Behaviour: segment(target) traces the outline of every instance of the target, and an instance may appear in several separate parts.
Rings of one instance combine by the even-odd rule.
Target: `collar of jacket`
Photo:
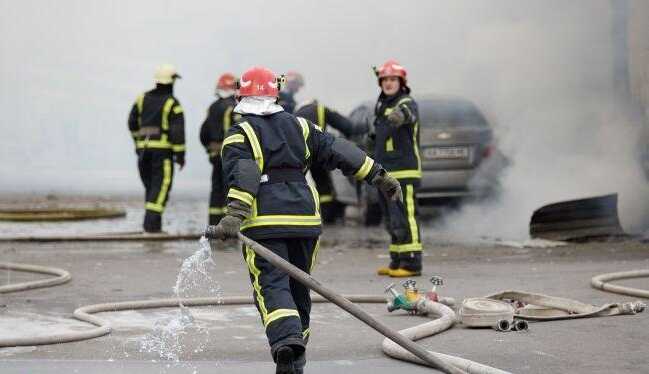
[[[265,115],[269,115],[280,112],[285,110],[281,106],[276,103],[277,98],[268,96],[250,96],[246,97],[243,97],[237,105],[234,110],[235,113],[244,114],[251,114],[264,116]]]
[[[158,94],[173,94],[173,84],[163,84],[157,83],[155,88],[151,91],[151,93]]]
[[[391,107],[397,102],[404,96],[408,94],[402,90],[397,93],[393,95],[388,96],[381,92],[380,96],[379,96],[375,110],[375,115],[380,116],[384,112],[385,108]]]

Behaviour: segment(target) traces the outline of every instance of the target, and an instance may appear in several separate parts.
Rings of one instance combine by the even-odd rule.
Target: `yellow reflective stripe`
[[[417,178],[421,178],[422,174],[421,170],[398,170],[396,171],[388,171],[388,174],[394,178],[399,179]]]
[[[141,127],[141,122],[142,118],[141,117],[143,109],[143,106],[144,94],[142,94],[138,96],[136,100],[136,105],[138,113],[138,127]]]
[[[328,203],[333,201],[333,195],[329,194],[322,194],[320,195],[319,196],[319,201],[321,204],[324,203]]]
[[[165,102],[164,107],[163,105],[162,118],[161,127],[163,131],[165,131],[169,129],[169,115],[171,110],[174,103],[174,99],[172,98],[168,98]]]
[[[411,244],[419,244],[419,230],[415,216],[414,188],[412,184],[406,184],[406,205],[407,215],[411,237]]]
[[[145,209],[160,213],[161,213],[164,211],[164,207],[161,205],[155,203],[149,202],[148,201],[145,205]]]
[[[298,121],[300,125],[301,126],[305,144],[305,160],[308,160],[310,156],[310,151],[308,145],[308,139],[310,132],[310,127],[308,122],[305,118],[297,117]]]
[[[158,195],[156,202],[157,205],[162,206],[165,202],[169,188],[171,184],[172,168],[172,163],[170,159],[165,159],[163,162],[163,179],[161,189]]]
[[[251,125],[247,122],[240,123],[240,125],[246,134],[251,145],[254,157],[256,161],[259,168],[260,172],[263,172],[264,166],[263,152],[256,134],[253,129]]]
[[[389,249],[390,252],[396,252],[400,253],[403,252],[407,252],[422,251],[422,244],[420,243],[412,243],[408,244],[400,244],[402,245],[394,244],[390,244]]]
[[[293,317],[298,317],[299,319],[299,314],[297,310],[291,309],[278,309],[268,314],[264,320],[264,326],[266,327],[271,323],[277,320],[282,318]]]
[[[231,114],[234,108],[235,107],[230,106],[229,105],[224,112],[223,119],[223,132],[226,134],[231,126]]]
[[[140,140],[136,141],[136,144],[137,148],[148,148],[167,149],[171,149],[172,145],[165,139],[166,140]]]
[[[252,205],[254,198],[250,193],[234,188],[236,187],[231,187],[229,190],[227,197],[237,199],[242,201],[249,205]]]
[[[319,214],[314,215],[262,215],[248,218],[241,226],[241,230],[243,230],[255,227],[266,226],[321,226],[321,219]]]
[[[220,154],[223,155],[223,151],[225,147],[226,146],[230,144],[237,143],[244,143],[245,141],[245,137],[241,134],[233,134],[235,135],[231,135],[226,138],[225,139],[222,144]]]
[[[186,150],[186,145],[182,144],[178,145],[172,145],[172,151],[175,152],[182,152]]]
[[[316,213],[316,215],[319,215],[320,209],[320,203],[319,194],[316,189],[315,186],[313,186],[309,184],[310,185],[308,185],[311,191],[314,202],[315,205],[314,210]]]
[[[412,100],[412,98],[408,97],[402,99],[397,102],[396,106],[398,106],[407,102],[413,101]]]
[[[363,164],[362,165],[354,175],[357,180],[361,180],[365,179],[371,170],[374,164],[374,160],[368,156],[366,156]]]
[[[390,137],[386,140],[385,147],[385,149],[387,152],[394,151],[394,146],[393,139],[394,138]]]
[[[308,328],[302,332],[302,335],[303,339],[308,338],[306,337],[310,336],[310,332],[311,332],[310,328]]]
[[[319,127],[324,131],[326,127],[325,110],[325,109],[324,105],[320,104],[318,104],[316,109],[317,109],[317,122]]]
[[[253,277],[253,288],[255,292],[256,296],[257,303],[260,311],[262,315],[262,321],[265,323],[267,316],[267,310],[265,305],[264,298],[261,292],[261,287],[259,281],[259,276],[261,272],[255,264],[255,253],[250,247],[246,245],[245,247],[246,255],[245,259],[248,266],[250,272]]]
[[[208,211],[209,214],[212,215],[221,215],[225,214],[226,209],[224,208],[226,207],[210,207]]]
[[[173,108],[173,113],[176,114],[183,113],[183,108],[179,105],[178,105]]]
[[[417,170],[419,170],[421,176],[421,161],[419,153],[419,145],[417,140],[417,136],[419,127],[419,123],[417,121],[414,125],[413,134],[413,143],[414,153],[417,160]]]
[[[404,98],[399,101],[392,107],[386,108],[384,112],[384,116],[385,114],[386,116],[390,114],[399,106],[404,103],[412,101],[412,99],[410,98]]]
[[[311,273],[315,267],[317,261],[317,257],[319,252],[320,246],[320,239],[318,238],[315,245],[314,251],[312,255],[311,262],[309,269],[309,273]]]

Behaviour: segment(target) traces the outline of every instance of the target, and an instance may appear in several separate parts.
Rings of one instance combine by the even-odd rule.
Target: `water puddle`
[[[210,274],[216,274],[215,269],[216,265],[212,259],[209,241],[203,237],[199,241],[200,247],[196,252],[184,260],[173,288],[174,295],[179,301],[179,307],[171,317],[162,318],[156,321],[152,332],[139,341],[139,352],[154,354],[158,359],[175,363],[191,360],[193,354],[203,352],[209,343],[209,332],[207,328],[196,323],[191,310],[182,303],[183,299],[194,297],[214,297],[219,298],[221,294],[221,289],[218,283]]]

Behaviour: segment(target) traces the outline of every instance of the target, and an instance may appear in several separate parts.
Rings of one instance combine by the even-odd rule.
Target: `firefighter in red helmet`
[[[405,198],[403,203],[389,201],[384,198],[380,199],[383,210],[386,214],[386,225],[391,237],[391,243],[389,247],[390,259],[389,266],[378,268],[378,274],[394,277],[407,277],[420,275],[422,270],[422,247],[419,221],[417,215],[416,189],[421,179],[421,163],[419,153],[419,127],[418,108],[416,103],[409,93],[406,69],[395,60],[389,60],[375,70],[381,90],[375,109],[375,149],[374,156],[388,172],[391,176],[399,181]]]
[[[389,200],[401,200],[402,196],[399,183],[387,174],[381,166],[350,142],[323,132],[311,122],[286,112],[277,102],[280,81],[271,70],[261,67],[255,67],[245,72],[240,80],[238,93],[240,100],[234,111],[242,116],[241,121],[231,127],[222,145],[224,173],[228,189],[226,215],[217,226],[209,226],[204,234],[210,239],[235,238],[240,231],[307,273],[314,269],[321,229],[321,221],[317,191],[306,182],[305,174],[312,165],[318,165],[329,170],[340,168],[343,173],[374,184]],[[306,344],[311,333],[309,328],[311,301],[308,289],[259,256],[250,248],[244,245],[243,252],[249,271],[255,300],[269,343],[272,356],[276,363],[276,373],[288,374],[304,372]]]
[[[222,162],[220,154],[221,146],[225,136],[229,129],[241,116],[233,112],[237,103],[235,98],[236,86],[236,79],[234,75],[230,73],[224,73],[219,78],[216,85],[215,95],[217,96],[217,100],[211,104],[207,112],[207,116],[202,125],[200,131],[200,140],[207,152],[209,160],[213,167],[211,180],[212,186],[210,197],[209,213],[209,225],[216,225],[225,214],[225,199],[227,193],[222,175]]]

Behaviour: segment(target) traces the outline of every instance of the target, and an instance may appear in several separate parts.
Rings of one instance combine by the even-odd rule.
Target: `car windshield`
[[[469,102],[463,101],[433,100],[419,100],[419,112],[422,125],[426,127],[452,127],[465,126],[484,127],[488,126],[487,121],[475,106]]]

